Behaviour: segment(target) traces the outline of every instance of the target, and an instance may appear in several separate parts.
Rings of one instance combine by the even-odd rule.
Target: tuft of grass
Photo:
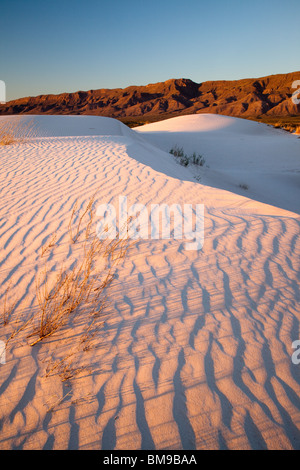
[[[173,148],[172,147],[169,153],[173,155],[173,156],[177,158],[181,158],[185,156],[183,148],[180,148],[175,145]]]
[[[194,152],[191,157],[191,163],[195,165],[202,166],[204,166],[205,160],[203,156],[199,154],[198,155]]]
[[[199,166],[204,166],[205,162],[205,160],[203,156],[199,154],[196,154],[196,152],[193,152],[193,154],[189,156],[185,154],[183,148],[180,148],[175,145],[169,152],[171,154],[178,160],[181,165],[186,167],[191,164]]]

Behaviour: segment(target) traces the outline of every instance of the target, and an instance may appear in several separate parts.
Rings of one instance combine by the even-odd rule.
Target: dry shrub
[[[72,212],[69,224],[69,232],[72,243],[78,245],[76,252],[76,259],[70,268],[61,267],[60,271],[55,276],[45,267],[38,275],[36,279],[36,293],[39,311],[35,318],[36,327],[29,337],[37,337],[31,343],[31,347],[43,339],[51,335],[84,312],[91,319],[92,323],[86,322],[87,326],[85,344],[92,333],[91,326],[95,317],[99,317],[105,306],[107,298],[106,291],[115,277],[115,270],[118,263],[125,255],[130,245],[128,238],[109,240],[99,238],[96,231],[91,230],[95,212],[93,208],[94,196],[83,210],[82,214],[78,214],[78,222],[73,231],[72,224],[77,204]],[[50,241],[41,252],[44,253],[56,245]],[[89,218],[84,230],[81,230],[85,216]]]
[[[35,136],[35,123],[31,120],[26,122],[22,121],[20,117],[12,119],[6,119],[0,120],[0,145],[11,145],[17,143],[24,143],[29,138]]]
[[[78,213],[73,210],[69,224],[71,243],[59,244],[56,232],[45,242],[41,250],[40,265],[35,279],[37,307],[28,318],[14,317],[11,325],[12,331],[6,342],[6,348],[9,343],[23,332],[23,337],[30,346],[34,346],[59,331],[63,332],[50,358],[47,353],[43,362],[47,362],[45,377],[56,375],[64,382],[77,378],[85,372],[90,372],[91,363],[85,353],[99,346],[98,332],[103,326],[102,312],[108,304],[108,290],[115,277],[117,267],[119,262],[123,260],[128,250],[134,242],[130,242],[126,234],[123,238],[109,239],[97,235],[95,227],[94,218],[93,197]],[[9,284],[2,298],[2,323],[6,325],[14,307]],[[66,256],[66,267],[60,261],[62,256]],[[50,258],[52,263],[49,267]]]

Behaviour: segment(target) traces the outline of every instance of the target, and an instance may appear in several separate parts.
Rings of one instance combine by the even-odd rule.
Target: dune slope
[[[299,174],[300,140],[297,135],[292,135],[280,129],[276,129],[265,124],[249,121],[243,119],[219,115],[201,114],[202,115],[182,116],[166,120],[160,123],[149,124],[134,129],[151,143],[168,152],[175,146],[182,147],[187,154],[198,153],[204,157],[205,163],[199,176],[200,183],[234,192],[256,200],[298,213],[300,212],[300,193]]]
[[[300,449],[300,366],[292,362],[292,341],[300,339],[299,284],[299,214],[276,207],[280,195],[268,204],[194,180],[195,169],[180,167],[166,151],[173,138],[170,133],[183,132],[182,126],[170,128],[170,122],[160,123],[161,127],[133,131],[112,119],[77,117],[35,117],[36,135],[25,142],[0,147],[1,213],[0,232],[1,250],[0,267],[2,306],[5,291],[10,284],[9,299],[17,302],[9,323],[1,328],[0,340],[6,341],[17,323],[19,327],[36,307],[35,279],[45,260],[49,269],[57,270],[77,252],[68,239],[68,221],[76,199],[81,207],[96,193],[95,206],[101,203],[118,204],[119,195],[128,197],[128,204],[205,204],[205,241],[201,251],[186,251],[183,239],[140,239],[130,249],[126,257],[118,266],[117,277],[111,287],[101,326],[93,340],[93,349],[79,352],[77,367],[86,366],[81,373],[64,382],[55,372],[47,376],[50,360],[67,357],[78,338],[84,318],[32,347],[23,332],[9,341],[6,350],[6,363],[0,365],[0,449]],[[184,129],[184,141],[173,142],[185,146],[187,151],[198,151],[198,139],[208,150],[209,137],[223,133],[225,150],[233,142],[232,147],[237,149],[239,138],[244,138],[256,145],[261,127],[244,134],[240,122],[237,127],[221,126],[216,115],[212,121],[197,122],[189,135],[190,123]],[[56,255],[40,259],[41,247],[56,232],[61,251]],[[287,140],[286,168],[297,169],[293,147],[300,141]],[[202,178],[222,159],[215,146],[205,157],[211,166]],[[238,154],[234,153],[225,166],[233,171]],[[247,156],[247,146],[241,145],[240,158]]]

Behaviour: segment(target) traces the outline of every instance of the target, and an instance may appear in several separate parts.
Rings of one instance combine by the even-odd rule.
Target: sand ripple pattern
[[[54,335],[49,341],[34,348],[15,345],[7,355],[7,363],[0,366],[0,448],[5,449],[284,449],[300,449],[300,367],[291,363],[292,341],[300,338],[300,292],[299,287],[300,221],[297,215],[279,210],[277,214],[257,202],[253,210],[250,202],[241,203],[241,197],[234,196],[230,205],[222,205],[222,191],[171,178],[140,163],[127,155],[128,137],[38,138],[24,145],[17,153],[14,147],[2,149],[0,174],[1,202],[0,238],[1,244],[0,273],[3,289],[12,281],[15,292],[21,292],[17,306],[23,313],[34,304],[34,279],[42,244],[56,229],[61,235],[60,242],[68,244],[67,226],[69,214],[77,197],[82,205],[97,190],[98,202],[114,202],[119,195],[126,195],[131,203],[205,203],[205,244],[201,251],[185,252],[183,243],[175,240],[140,240],[131,250],[110,293],[110,306],[105,313],[103,328],[98,334],[99,347],[94,350],[91,358],[92,372],[72,382],[70,389],[59,381],[44,378],[41,372],[45,352],[61,345]],[[46,406],[65,396],[50,413]]]

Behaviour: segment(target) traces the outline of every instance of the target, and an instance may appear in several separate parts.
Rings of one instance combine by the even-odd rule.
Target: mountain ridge
[[[197,83],[187,78],[172,79],[152,84],[136,86],[134,85],[124,88],[90,90],[56,94],[45,94],[32,97],[19,98],[0,105],[0,115],[13,114],[67,114],[96,115],[116,118],[120,120],[142,118],[164,118],[187,114],[208,113],[220,114],[237,117],[256,118],[263,116],[283,116],[300,115],[300,105],[294,104],[291,98],[296,89],[292,87],[293,82],[300,80],[300,72],[292,72],[285,74],[269,75],[264,77],[235,80],[222,80],[208,81]]]

